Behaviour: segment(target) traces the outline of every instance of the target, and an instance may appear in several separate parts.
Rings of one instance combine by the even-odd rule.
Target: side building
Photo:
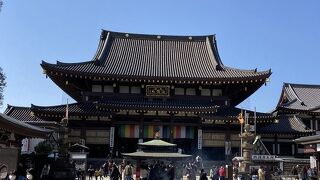
[[[269,151],[276,155],[289,156],[293,156],[300,157],[304,151],[304,146],[295,144],[293,140],[301,137],[315,135],[320,129],[320,118],[320,85],[295,84],[289,83],[284,83],[278,103],[274,112],[276,113],[278,123],[272,124],[265,127],[260,130],[263,135],[263,140]]]
[[[240,141],[239,137],[240,127],[237,117],[242,110],[235,107],[252,94],[268,81],[271,71],[243,70],[228,67],[223,64],[219,55],[215,35],[201,36],[176,36],[135,34],[114,32],[103,30],[101,34],[97,51],[92,60],[78,63],[66,63],[58,62],[54,64],[43,61],[41,65],[45,74],[58,86],[77,102],[68,105],[68,125],[69,131],[67,141],[71,143],[81,142],[90,148],[90,157],[106,157],[109,153],[114,156],[135,151],[139,142],[144,142],[153,138],[156,131],[160,136],[160,138],[175,144],[185,153],[201,153],[211,159],[222,160],[238,152],[240,148]],[[65,115],[66,105],[50,106],[41,106],[31,105],[30,110],[35,117],[51,121],[60,122]],[[262,127],[273,123],[275,119],[271,113],[257,113],[257,126]],[[253,112],[247,111],[250,115],[249,122],[254,124]]]

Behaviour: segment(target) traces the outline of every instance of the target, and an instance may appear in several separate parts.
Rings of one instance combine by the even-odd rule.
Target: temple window
[[[131,89],[131,94],[140,94],[141,92],[141,87],[139,86],[132,86]]]
[[[119,86],[119,93],[129,93],[129,86]]]
[[[92,85],[92,92],[102,92],[102,86],[100,85]]]
[[[222,96],[222,90],[220,89],[213,89],[212,92],[212,96]]]
[[[210,96],[211,94],[211,90],[209,89],[202,89],[201,92],[201,96]]]
[[[104,92],[111,93],[115,92],[114,91],[114,89],[112,85],[105,85],[104,88]]]
[[[196,95],[196,90],[193,88],[187,88],[186,91],[186,95]]]
[[[175,95],[184,95],[184,88],[175,88]]]

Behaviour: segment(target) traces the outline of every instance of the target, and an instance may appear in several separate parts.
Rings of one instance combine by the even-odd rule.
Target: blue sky
[[[65,103],[68,96],[43,74],[40,66],[41,60],[54,63],[58,60],[64,62],[78,62],[91,60],[97,47],[101,29],[116,31],[136,33],[182,35],[199,35],[216,34],[219,52],[224,64],[236,68],[265,70],[271,68],[273,73],[267,86],[263,86],[239,106],[243,108],[252,109],[256,107],[258,111],[270,111],[275,107],[280,95],[283,82],[314,84],[319,84],[320,40],[320,1],[314,0],[303,1],[293,0],[270,0],[266,1],[246,0],[241,1],[237,0],[210,0],[206,1],[170,0],[153,1],[147,0],[81,1],[77,0],[59,1],[30,0],[26,1],[10,0],[4,0],[4,4],[0,13],[0,64],[7,76],[7,86],[5,90],[4,104],[0,111],[2,113],[8,104],[19,106],[42,105],[55,105]]]

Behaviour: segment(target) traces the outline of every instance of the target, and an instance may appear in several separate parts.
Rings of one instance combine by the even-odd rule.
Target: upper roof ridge
[[[215,37],[215,34],[205,35],[175,35],[157,34],[145,34],[135,33],[123,32],[111,31],[103,29],[102,30],[101,36],[105,37],[109,32],[112,37],[135,38],[148,39],[169,40],[206,40],[207,37]]]

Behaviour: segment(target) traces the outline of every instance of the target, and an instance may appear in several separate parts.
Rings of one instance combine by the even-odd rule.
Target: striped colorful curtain
[[[173,130],[173,136],[175,139],[180,138],[193,139],[194,137],[194,127],[182,126],[175,126]]]
[[[120,137],[125,138],[139,138],[139,125],[120,125],[119,134]]]
[[[150,139],[154,138],[156,130],[157,131],[159,131],[159,134],[160,138],[169,138],[170,136],[170,131],[169,127],[165,126],[154,126],[150,125],[152,126],[144,126],[144,129],[143,138],[152,138]]]

